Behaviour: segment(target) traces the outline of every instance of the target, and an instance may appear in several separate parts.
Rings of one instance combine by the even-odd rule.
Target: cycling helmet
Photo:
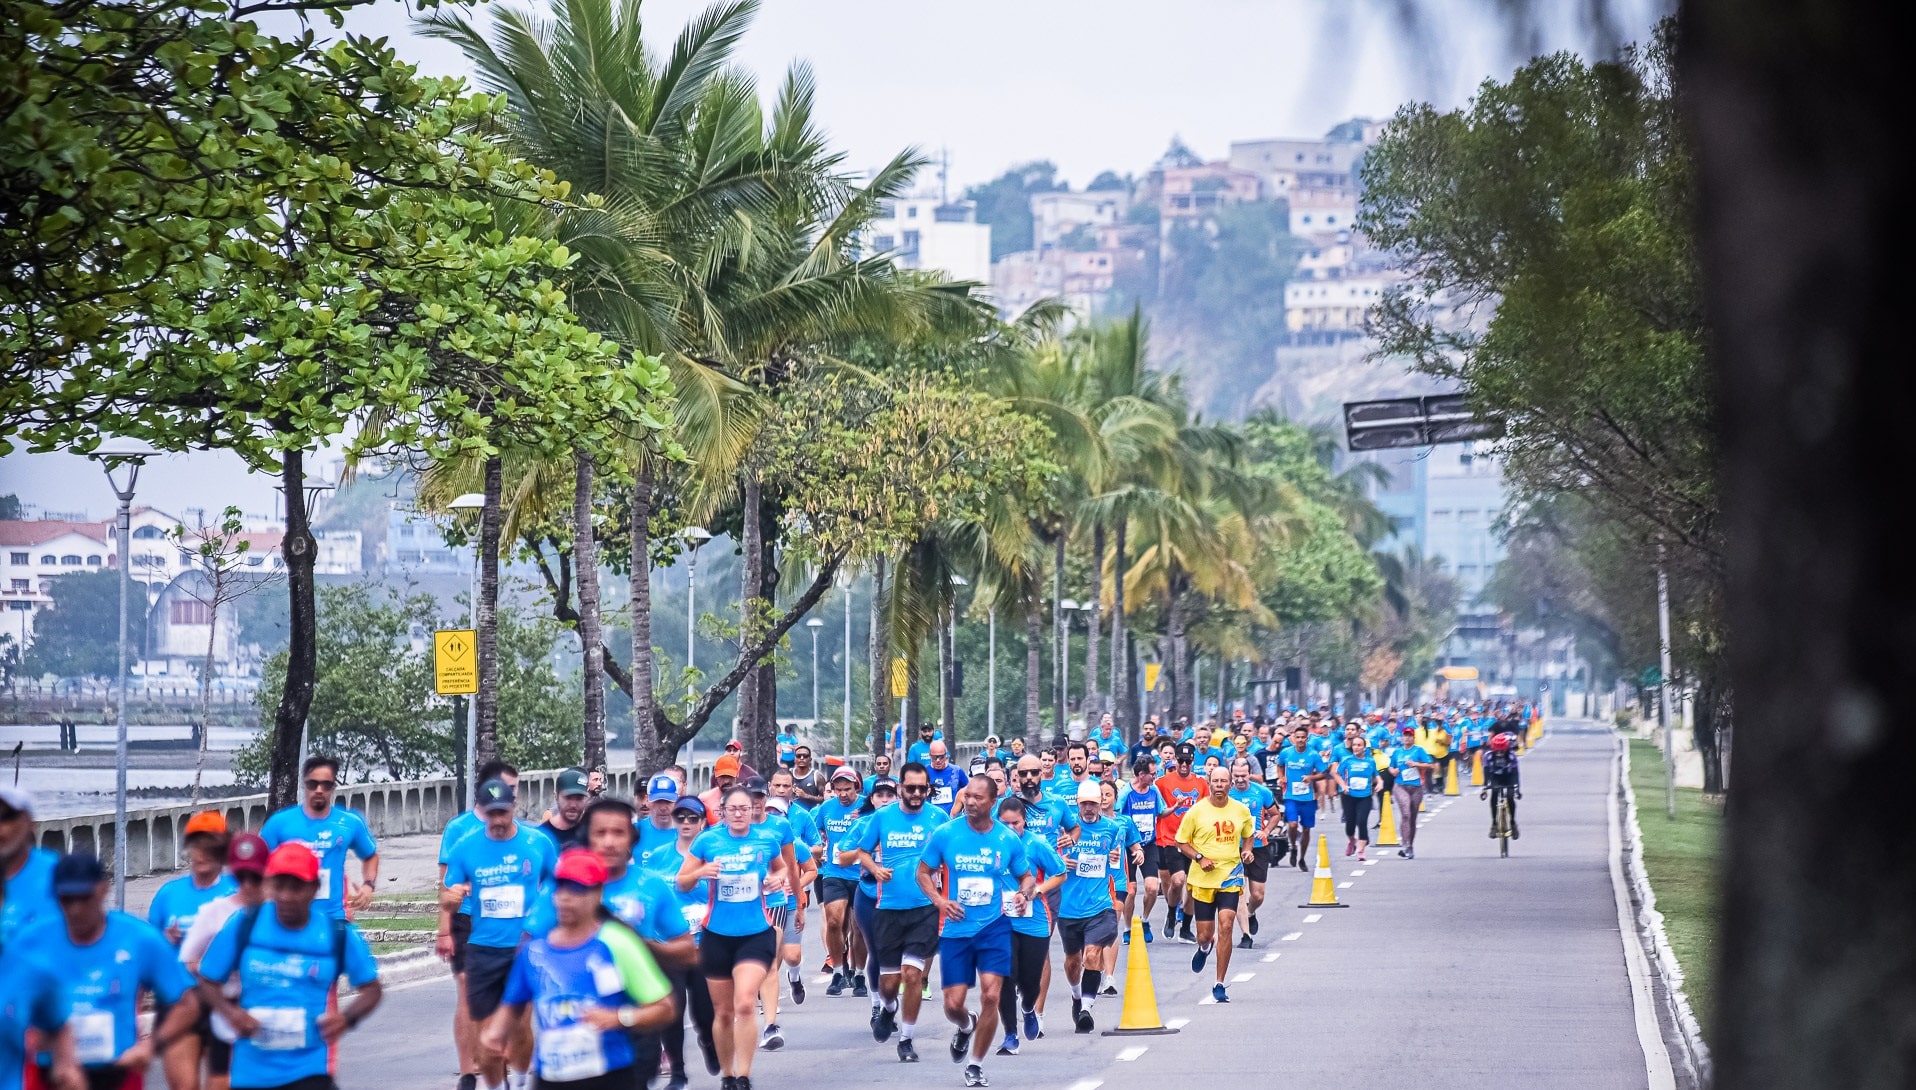
[[[1491,739],[1490,746],[1493,751],[1502,752],[1506,751],[1511,747],[1512,741],[1512,736],[1508,733],[1499,733]]]

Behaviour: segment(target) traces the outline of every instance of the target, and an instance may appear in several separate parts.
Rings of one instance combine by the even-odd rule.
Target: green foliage
[[[1034,249],[1034,224],[1030,201],[1031,195],[1065,189],[1065,184],[1056,178],[1057,168],[1048,161],[1035,161],[1015,166],[993,181],[967,188],[965,196],[976,203],[977,221],[992,226],[991,257],[994,261],[1005,254]]]
[[[17,521],[24,518],[24,512],[23,507],[16,494],[0,494],[0,521]]]
[[[115,635],[120,608],[120,577],[117,571],[105,569],[54,576],[51,580],[51,604],[35,618],[33,637],[25,652],[22,671],[26,677],[57,676],[111,677],[117,673],[117,643]],[[137,655],[146,616],[148,595],[145,585],[137,580],[128,580],[127,638],[133,655]]]

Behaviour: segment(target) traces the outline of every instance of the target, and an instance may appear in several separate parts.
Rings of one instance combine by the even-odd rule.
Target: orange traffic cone
[[[1104,1031],[1103,1036],[1162,1035],[1179,1033],[1178,1029],[1165,1027],[1159,1013],[1144,934],[1144,918],[1141,913],[1132,919],[1130,941],[1126,948],[1127,966],[1118,1028]]]
[[[1314,873],[1310,901],[1297,907],[1326,908],[1341,908],[1348,907],[1337,900],[1333,875],[1331,871],[1327,837],[1320,833],[1317,864]]]

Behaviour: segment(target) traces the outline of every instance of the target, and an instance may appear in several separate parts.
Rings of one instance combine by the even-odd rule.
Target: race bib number
[[[1370,782],[1370,777],[1366,776],[1352,776],[1349,781],[1350,790],[1355,791],[1362,791],[1368,789]]]
[[[307,1014],[302,1008],[270,1007],[248,1008],[248,1013],[259,1023],[250,1040],[254,1047],[270,1051],[289,1051],[307,1048]]]
[[[536,1035],[540,1081],[571,1082],[594,1078],[607,1074],[608,1066],[600,1032],[587,1025],[574,1025],[544,1031]]]
[[[480,914],[484,918],[498,918],[511,919],[522,918],[525,914],[525,891],[523,885],[514,884],[486,888],[479,891]]]
[[[77,1058],[82,1065],[110,1064],[116,1059],[114,1018],[111,1012],[89,1011],[83,1014],[76,1011],[69,1020]]]
[[[624,992],[624,984],[616,965],[598,964],[591,967],[595,989],[602,997]]]
[[[323,901],[330,900],[332,896],[331,886],[332,882],[330,869],[322,866],[319,872],[318,892],[315,896],[316,900]]]
[[[933,791],[932,800],[935,804],[948,805],[953,801],[954,795],[950,785],[941,784]]]
[[[1132,815],[1134,825],[1141,836],[1148,838],[1154,836],[1155,824],[1155,816],[1146,812]]]
[[[1006,917],[1017,918],[1030,918],[1033,914],[1033,908],[1031,902],[1026,900],[1016,891],[1007,891],[1002,896],[1002,912]]]
[[[1086,853],[1079,856],[1076,861],[1074,868],[1074,875],[1081,878],[1100,879],[1106,877],[1108,860],[1103,853],[1093,854]]]
[[[959,877],[957,884],[957,900],[960,905],[966,907],[980,907],[990,903],[996,892],[997,884],[995,878],[983,876]]]
[[[755,871],[731,875],[721,875],[717,880],[719,901],[729,903],[748,902],[758,900],[761,892],[760,877]]]
[[[1308,800],[1313,797],[1313,792],[1310,784],[1300,779],[1292,781],[1289,787],[1289,794],[1291,798]]]
[[[696,904],[687,904],[682,906],[682,914],[690,928],[697,930],[702,924],[707,906]]]

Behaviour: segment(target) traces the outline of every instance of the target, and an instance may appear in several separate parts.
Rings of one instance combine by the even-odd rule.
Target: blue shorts
[[[988,973],[1002,977],[1009,976],[1011,971],[1012,929],[1009,919],[1001,916],[973,935],[964,937],[944,936],[940,938],[938,951],[942,987],[975,986],[977,973]]]
[[[1314,828],[1316,819],[1318,805],[1315,799],[1309,800],[1285,799],[1284,804],[1285,822],[1296,822],[1306,829]]]

